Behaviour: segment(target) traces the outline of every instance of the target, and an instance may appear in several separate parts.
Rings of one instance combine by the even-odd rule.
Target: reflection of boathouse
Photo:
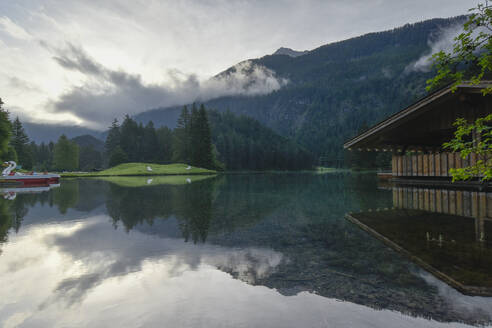
[[[492,194],[489,185],[477,185],[477,181],[452,183],[448,170],[473,165],[478,158],[474,153],[464,160],[458,154],[444,151],[442,145],[453,138],[455,128],[453,124],[457,118],[463,118],[471,122],[492,112],[492,94],[483,97],[481,90],[492,85],[492,81],[477,86],[461,85],[453,92],[449,86],[427,96],[416,103],[395,114],[345,143],[344,148],[368,151],[392,151],[392,182],[388,186],[392,189],[393,209],[388,209],[346,214],[346,218],[396,250],[403,254],[440,279],[466,294],[492,296],[492,286]]]
[[[343,148],[370,151],[392,151],[392,176],[401,179],[409,179],[422,178],[428,180],[445,178],[449,181],[449,169],[462,167],[473,163],[478,159],[472,154],[469,159],[464,160],[457,154],[442,151],[442,144],[452,139],[454,131],[453,122],[458,118],[464,118],[471,121],[492,113],[492,93],[484,97],[480,90],[492,84],[488,82],[480,85],[460,85],[454,93],[449,86],[431,94],[414,104],[395,114],[345,143]]]

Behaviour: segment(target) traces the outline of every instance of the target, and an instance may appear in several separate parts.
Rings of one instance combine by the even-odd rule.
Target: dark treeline
[[[78,145],[63,135],[59,139],[56,143],[51,142],[47,144],[43,143],[38,145],[27,136],[20,120],[17,116],[12,122],[8,111],[2,108],[3,103],[0,98],[0,160],[5,161],[14,161],[20,165],[23,169],[29,170],[33,169],[42,170],[76,170],[79,166],[79,149]]]
[[[302,148],[294,142],[286,138],[279,135],[272,130],[262,125],[256,120],[252,118],[244,116],[237,116],[229,112],[221,113],[214,111],[209,111],[209,117],[211,122],[213,133],[213,141],[216,146],[218,153],[218,159],[225,164],[225,168],[233,170],[293,170],[310,169],[314,167],[315,160],[311,153]]]
[[[183,163],[198,167],[220,170],[296,170],[313,168],[315,161],[313,155],[294,142],[277,134],[254,119],[243,116],[236,116],[229,112],[221,113],[207,109],[202,105],[198,108],[194,103],[189,110],[185,105],[179,117],[176,128],[172,130],[165,126],[156,128],[151,120],[145,126],[126,115],[121,124],[115,119],[110,127],[105,142],[88,135],[80,136],[70,140],[64,134],[55,142],[37,144],[29,139],[19,119],[10,120],[8,111],[1,109],[0,126],[1,130],[0,161],[14,160],[25,170],[88,171],[99,170],[128,162],[165,163]]]
[[[312,155],[289,139],[280,136],[254,119],[242,116],[238,117],[229,112],[221,113],[211,110],[206,110],[202,104],[199,108],[192,104],[191,110],[184,106],[178,119],[176,128],[172,130],[166,127],[160,127],[156,129],[151,121],[145,126],[126,116],[121,125],[115,119],[110,129],[105,145],[106,156],[110,167],[126,162],[185,163],[194,166],[213,169],[244,170],[288,170],[311,169],[314,165],[314,159]]]
[[[183,109],[176,128],[172,130],[166,127],[160,127],[156,130],[151,120],[145,125],[138,123],[127,115],[120,126],[115,118],[109,131],[105,145],[105,150],[108,161],[110,167],[127,162],[174,163],[184,163],[199,167],[211,169],[219,169],[223,166],[215,160],[210,128],[207,113],[203,105],[198,109],[194,104],[189,112],[186,105]]]

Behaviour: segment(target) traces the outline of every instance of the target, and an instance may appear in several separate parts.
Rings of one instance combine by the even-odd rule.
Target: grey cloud
[[[138,74],[132,74],[119,70],[111,70],[96,62],[80,47],[70,44],[62,49],[51,48],[44,43],[45,48],[55,53],[53,59],[63,68],[81,73],[87,77],[87,81],[84,85],[73,88],[51,103],[52,109],[56,112],[70,112],[87,121],[94,128],[104,128],[115,117],[119,117],[124,114],[134,114],[151,108],[172,106],[184,104],[196,101],[205,101],[216,97],[234,95],[255,95],[266,94],[279,89],[289,82],[285,79],[279,78],[273,71],[248,61],[240,63],[227,73],[221,74],[203,82],[199,81],[196,75],[185,75],[176,70],[166,72],[173,84],[169,85],[159,84],[146,84]]]
[[[37,86],[29,82],[16,77],[9,77],[8,82],[9,86],[16,89],[28,92],[39,92],[40,88]]]
[[[448,28],[440,30],[438,34],[431,37],[428,43],[430,50],[419,58],[418,60],[412,63],[405,68],[405,72],[415,71],[426,72],[431,71],[432,61],[432,55],[440,51],[450,52],[453,50],[453,46],[455,39],[459,34],[463,32],[463,28],[462,24],[458,24]]]

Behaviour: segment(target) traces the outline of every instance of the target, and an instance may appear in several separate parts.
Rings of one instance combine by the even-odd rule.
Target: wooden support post
[[[462,163],[462,159],[459,153],[455,153],[455,168],[461,168],[463,167]]]
[[[435,176],[435,155],[436,154],[433,153],[429,154],[429,176]]]
[[[392,176],[397,176],[397,156],[393,154],[392,157]]]
[[[418,161],[417,156],[418,155],[414,154],[410,157],[412,157],[412,174],[413,176],[417,176],[418,174]]]
[[[440,153],[436,153],[435,155],[434,153],[435,165],[435,176],[441,177],[441,167],[440,160],[441,158]]]
[[[420,188],[419,190],[418,188],[419,205],[418,209],[419,208],[421,210],[425,210],[425,205],[424,200],[425,202],[424,194],[424,190]]]
[[[449,214],[449,195],[448,190],[442,190],[442,212],[446,214]]]
[[[468,217],[472,217],[472,203],[471,198],[472,200],[471,194],[472,193],[468,191],[464,191],[463,194],[463,206],[464,216]]]
[[[442,213],[442,190],[438,189],[436,191],[436,212]]]
[[[429,189],[424,189],[424,210],[429,211],[430,211],[430,200]]]
[[[425,176],[429,176],[429,155],[427,154],[423,154],[423,175]]]
[[[441,176],[448,176],[448,158],[447,153],[441,153]]]
[[[449,213],[453,215],[456,215],[456,191],[452,190],[450,190],[448,194],[449,194]]]
[[[423,173],[423,156],[420,152],[417,156],[417,176],[421,176],[425,175]]]
[[[453,153],[448,153],[448,176],[449,174],[450,176],[449,171],[451,168],[455,168],[455,154]]]
[[[402,176],[403,174],[403,157],[404,156],[400,155],[398,157],[398,176]]]
[[[402,155],[402,176],[406,176],[407,174],[407,160],[405,155]]]
[[[419,189],[415,188],[413,190],[413,201],[412,208],[414,209],[418,209],[419,207],[419,203],[418,190]]]

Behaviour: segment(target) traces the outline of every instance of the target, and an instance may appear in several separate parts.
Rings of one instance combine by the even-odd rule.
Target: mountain
[[[91,135],[86,134],[86,135],[77,136],[77,137],[70,139],[73,141],[81,148],[86,147],[93,147],[91,148],[97,151],[102,152],[104,151],[104,142],[101,140]]]
[[[70,139],[82,135],[90,135],[100,140],[104,140],[104,133],[100,131],[94,130],[80,126],[65,125],[49,124],[40,124],[27,122],[23,122],[23,126],[29,138],[37,143],[43,142],[48,143],[51,141],[56,142],[61,135],[63,134]]]
[[[301,56],[269,55],[250,61],[275,73],[276,77],[289,82],[276,91],[264,95],[232,96],[216,98],[205,102],[206,107],[248,116],[254,118],[283,136],[291,138],[318,156],[326,156],[332,159],[343,158],[343,142],[353,136],[365,126],[373,124],[410,104],[426,93],[425,89],[426,81],[434,73],[413,69],[413,64],[431,51],[431,45],[438,40],[445,30],[462,25],[466,16],[445,19],[433,19],[382,32],[372,33],[347,40],[324,45]],[[137,115],[135,120],[144,121],[152,120],[156,126],[163,125],[174,127],[179,111],[178,107],[156,109]],[[217,76],[222,76],[235,70],[230,68]]]
[[[308,51],[297,51],[289,48],[281,47],[272,54],[275,55],[285,55],[291,57],[296,57],[304,55],[310,52]]]

